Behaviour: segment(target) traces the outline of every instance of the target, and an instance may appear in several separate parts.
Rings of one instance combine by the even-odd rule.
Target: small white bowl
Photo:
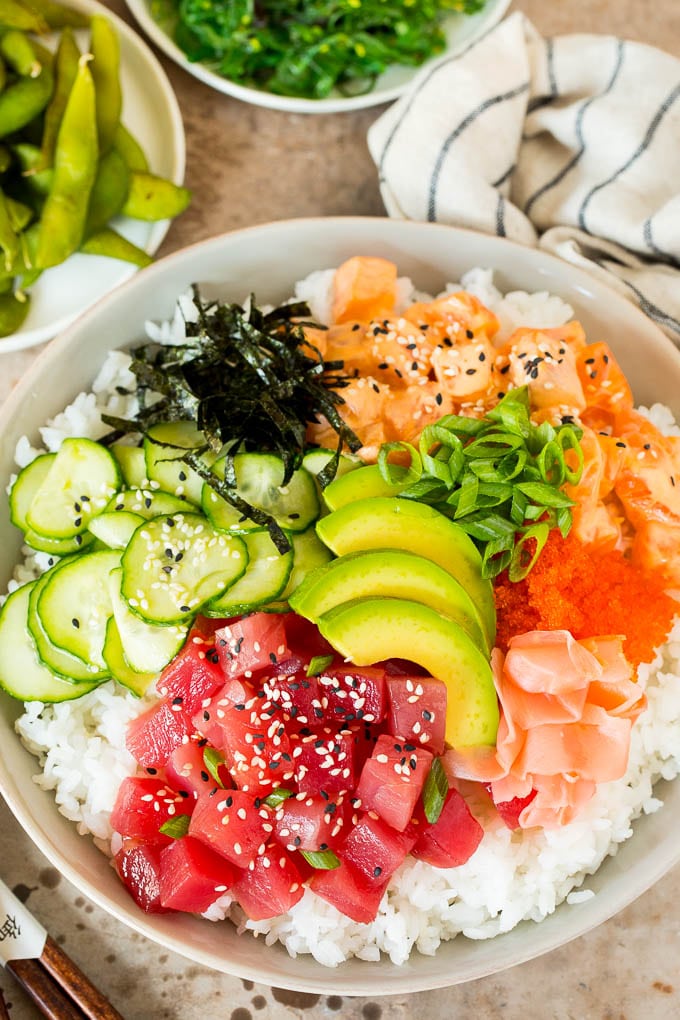
[[[242,301],[252,290],[260,302],[279,301],[290,294],[293,283],[315,269],[333,267],[352,254],[375,254],[393,259],[422,289],[435,292],[473,266],[494,267],[500,289],[548,290],[569,301],[592,339],[608,338],[633,384],[638,402],[662,401],[680,413],[680,354],[660,331],[632,305],[579,270],[545,254],[498,239],[437,225],[379,219],[343,218],[281,222],[231,233],[196,245],[160,261],[100,301],[42,353],[0,411],[0,486],[5,487],[12,469],[16,441],[24,432],[36,440],[38,426],[90,384],[108,350],[142,339],[144,320],[165,318],[172,312],[176,296],[194,282],[206,282],[226,299]],[[104,856],[57,811],[53,798],[31,782],[38,766],[12,731],[22,705],[0,695],[0,789],[22,826],[55,867],[84,894],[136,931],[202,965],[265,984],[326,994],[363,995],[401,994],[451,985],[488,975],[540,955],[593,928],[630,903],[680,861],[680,783],[659,783],[655,793],[665,802],[664,809],[636,821],[634,836],[587,882],[595,897],[574,905],[563,904],[541,924],[523,923],[510,933],[483,942],[458,938],[441,946],[433,958],[413,953],[406,966],[352,960],[334,970],[325,969],[308,956],[291,959],[280,946],[269,947],[247,934],[240,937],[229,923],[218,925],[187,915],[144,916],[130,899]],[[5,499],[0,508],[0,584],[7,582],[20,547],[19,535],[10,523]]]
[[[114,26],[119,36],[121,57],[120,73],[123,99],[122,121],[142,145],[152,172],[180,184],[184,181],[185,159],[185,137],[179,105],[164,70],[142,38],[123,21],[96,0],[67,0],[72,7],[89,15],[104,15]],[[137,267],[129,263],[104,257],[75,254],[60,265],[45,272],[30,289],[31,308],[20,330],[9,336],[0,338],[0,354],[37,345],[53,337],[102,296],[137,272]],[[118,216],[112,225],[130,241],[152,254],[159,248],[170,226],[169,220],[150,223]],[[89,37],[88,30],[77,30],[76,36],[82,52],[86,50]]]
[[[421,68],[394,65],[378,78],[372,90],[364,94],[350,97],[335,91],[325,99],[309,99],[276,95],[263,89],[243,86],[217,73],[206,63],[190,61],[170,36],[151,15],[151,0],[125,0],[129,9],[143,30],[155,44],[186,71],[216,90],[252,104],[292,113],[309,113],[326,114],[351,111],[393,101],[404,92]],[[483,9],[476,14],[468,16],[453,14],[446,18],[444,25],[446,40],[446,54],[451,55],[460,52],[500,21],[512,0],[487,0]],[[427,64],[441,58],[441,54]]]

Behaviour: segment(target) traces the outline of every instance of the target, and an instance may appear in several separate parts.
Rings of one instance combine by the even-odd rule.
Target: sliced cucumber
[[[28,530],[27,514],[35,496],[47,477],[56,458],[56,453],[40,455],[21,470],[12,486],[9,497],[10,517],[13,524],[24,532]]]
[[[205,604],[219,596],[244,573],[248,560],[247,547],[239,537],[215,530],[202,514],[179,513],[151,519],[136,530],[122,557],[123,576],[121,591],[130,608],[139,616],[152,623],[173,624],[187,621]]]
[[[28,612],[28,628],[35,643],[38,656],[45,666],[62,679],[74,683],[100,681],[106,679],[109,671],[105,668],[100,670],[52,643],[45,630],[38,609],[38,601],[44,589],[51,579],[55,570],[62,569],[70,560],[64,560],[42,575],[33,586],[30,594]]]
[[[110,593],[109,573],[120,564],[120,552],[107,551],[89,552],[73,559],[53,573],[38,599],[37,608],[44,630],[51,642],[66,651],[101,670],[107,669],[102,653],[107,622],[113,612]]]
[[[103,650],[103,656],[114,679],[136,696],[141,698],[156,678],[156,673],[140,673],[132,669],[126,659],[115,619],[111,617],[107,623],[105,639]]]
[[[144,451],[147,476],[149,480],[157,481],[165,492],[178,496],[183,496],[195,505],[200,506],[203,482],[200,476],[187,465],[178,460],[183,454],[184,450],[196,448],[205,444],[205,437],[190,420],[171,423],[162,423],[152,426],[148,431],[144,440]]]
[[[187,500],[147,486],[122,491],[115,494],[105,508],[105,512],[130,512],[138,515],[144,519],[149,519],[161,515],[194,510]]]
[[[148,483],[146,472],[145,454],[143,448],[120,444],[113,444],[110,449],[118,464],[121,472],[124,484],[130,488],[137,488]]]
[[[334,456],[335,451],[324,448],[316,448],[308,451],[304,456],[302,462],[302,467],[315,477],[323,470]],[[358,457],[354,455],[341,454],[339,460],[335,478],[338,478],[362,466],[364,462]]]
[[[275,518],[282,528],[296,532],[304,531],[319,516],[319,502],[315,480],[305,469],[298,469],[287,484],[283,487],[284,466],[282,459],[273,454],[263,453],[245,453],[234,456],[234,466],[237,494],[249,504],[265,512]],[[204,511],[215,527],[225,530],[240,531],[253,530],[257,525],[253,522],[242,518],[241,514],[214,491],[209,485],[204,484],[202,504]],[[220,457],[211,468],[220,477],[224,477],[225,459]]]
[[[8,597],[0,613],[0,686],[12,696],[23,701],[58,702],[77,699],[93,689],[99,684],[71,683],[57,677],[41,662],[27,625],[30,594],[36,582],[31,582],[17,590]]]
[[[132,612],[121,594],[122,568],[118,568],[111,571],[109,579],[113,612],[125,659],[132,670],[139,673],[158,674],[177,654],[185,641],[188,629],[185,625],[164,626],[148,623]]]
[[[26,512],[26,520],[28,527],[39,535],[52,539],[68,539],[82,534],[87,528],[91,517],[101,511],[120,484],[121,480],[117,462],[107,449],[93,440],[67,437],[63,442],[46,476],[38,488]]]
[[[91,546],[94,541],[94,536],[88,532],[76,535],[71,539],[49,539],[28,529],[24,536],[25,543],[33,549],[60,557],[83,551]]]
[[[277,598],[286,586],[292,568],[294,555],[292,548],[287,552],[281,555],[272,541],[266,528],[247,532],[242,537],[247,549],[249,558],[246,572],[217,599],[208,604],[203,610],[204,615],[212,617],[228,617],[252,611],[260,606]]]
[[[98,515],[91,520],[89,527],[90,534],[96,538],[106,546],[112,549],[124,549],[127,545],[136,528],[146,519],[141,515],[127,510],[105,512]]]
[[[308,574],[315,569],[327,563],[332,557],[331,552],[318,537],[314,525],[304,532],[290,535],[293,548],[293,565],[286,585],[278,599],[268,604],[267,608],[273,611],[285,611],[289,608],[287,600]]]

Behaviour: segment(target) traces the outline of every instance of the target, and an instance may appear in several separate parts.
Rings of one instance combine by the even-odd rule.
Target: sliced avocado
[[[356,665],[369,665],[391,657],[402,658],[418,664],[447,685],[446,741],[455,748],[495,744],[499,718],[498,703],[491,669],[488,661],[458,624],[421,603],[402,599],[368,598],[342,604],[322,616],[318,622],[320,632],[340,654]]]
[[[471,598],[459,582],[449,573],[431,560],[413,553],[396,549],[380,549],[347,554],[310,573],[289,598],[291,608],[315,623],[322,615],[341,603],[370,596],[403,598],[425,604],[458,623],[485,654],[489,653],[480,616]]]
[[[413,552],[435,562],[453,576],[469,594],[480,615],[489,648],[494,645],[496,621],[494,596],[491,581],[481,576],[481,556],[469,536],[451,520],[430,506],[411,500],[387,497],[372,497],[347,504],[317,522],[317,533],[324,543],[338,556],[357,551],[392,548]]]
[[[323,493],[324,501],[331,511],[361,499],[375,497],[396,496],[408,485],[407,469],[393,469],[396,475],[403,474],[403,482],[391,484],[385,480],[377,464],[371,464],[362,467],[334,479],[326,488]]]

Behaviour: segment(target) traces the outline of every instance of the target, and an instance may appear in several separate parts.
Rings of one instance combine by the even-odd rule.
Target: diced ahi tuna
[[[166,908],[194,913],[202,913],[217,899],[232,886],[237,870],[220,855],[198,840],[188,835],[176,840],[161,851],[159,880],[161,904]]]
[[[323,727],[304,735],[291,738],[291,751],[295,767],[295,781],[300,792],[315,795],[326,795],[331,796],[352,789],[356,782],[353,752],[353,734],[348,730],[335,731],[329,727]]]
[[[282,616],[288,645],[292,657],[300,660],[307,665],[313,657],[318,656],[333,654],[333,649],[322,635],[315,624],[293,612],[289,612]]]
[[[283,620],[281,614],[258,612],[229,623],[215,632],[215,648],[226,677],[249,679],[260,670],[270,667],[290,657]]]
[[[193,808],[193,802],[174,791],[159,778],[145,777],[127,777],[122,782],[111,814],[110,821],[112,829],[125,837],[132,837],[163,845],[169,843],[170,839],[158,830],[169,820],[180,814],[189,814]]]
[[[355,795],[360,799],[362,809],[375,812],[390,826],[401,833],[405,830],[411,818],[429,771],[433,757],[431,753],[423,748],[390,735],[382,735],[377,741],[373,754],[364,764]]]
[[[194,627],[189,635],[185,644],[176,657],[163,670],[157,684],[157,691],[170,702],[182,698],[180,704],[190,716],[200,708],[203,701],[211,696],[224,682],[225,676],[216,653],[212,635],[205,635]]]
[[[387,724],[391,733],[417,745],[428,749],[438,755],[444,752],[447,696],[446,685],[438,679],[414,675],[391,675],[387,677],[388,709],[388,719]]]
[[[370,723],[380,723],[385,716],[387,703],[385,684],[385,670],[379,667],[360,667],[342,664],[324,670],[318,678],[321,694],[327,699],[326,717],[331,724],[344,725],[359,721]]]
[[[222,729],[221,722],[227,709],[235,705],[243,705],[254,696],[254,688],[238,679],[229,679],[215,692],[211,698],[205,700],[193,717],[193,724],[196,730],[204,736],[214,746],[218,748],[222,746]]]
[[[263,853],[257,855],[248,867],[239,872],[233,884],[232,891],[247,916],[252,920],[263,920],[286,913],[301,899],[304,893],[303,879],[290,854],[278,844],[270,843],[264,849]]]
[[[115,855],[114,861],[117,872],[128,891],[140,908],[147,913],[164,913],[169,910],[161,903],[160,888],[160,847],[151,844],[131,842],[126,845]]]
[[[188,834],[202,841],[238,867],[246,867],[262,844],[266,843],[272,828],[267,811],[256,808],[253,796],[238,790],[217,790],[201,797],[197,803],[192,816]]]
[[[180,795],[185,794],[195,800],[204,793],[208,792],[217,785],[205,764],[205,749],[210,746],[205,740],[198,740],[193,739],[182,744],[173,751],[165,767],[165,775],[172,788],[177,790]],[[225,766],[221,766],[218,771],[220,779],[225,786],[233,785],[229,773]]]
[[[321,695],[318,677],[306,675],[306,667],[302,660],[296,656],[283,662],[263,683],[263,689],[268,699],[274,704],[278,705],[287,719],[292,720],[295,726],[313,725],[324,719],[326,715],[321,703]]]
[[[274,835],[278,842],[291,851],[297,850],[314,851],[336,846],[346,833],[344,822],[345,806],[344,796],[340,795],[333,800],[302,795],[286,799],[274,812]]]
[[[161,700],[128,724],[126,739],[126,746],[137,762],[145,768],[161,769],[165,766],[172,752],[176,748],[192,733],[194,728],[190,717],[184,709],[181,703],[177,704]]]
[[[394,872],[404,860],[415,838],[408,834],[397,833],[379,819],[365,814],[351,831],[336,853],[342,864],[337,869],[315,872],[309,883],[311,889],[347,916],[361,923],[369,923],[374,920],[384,893]]]
[[[290,743],[281,711],[270,700],[254,697],[245,703],[225,707],[219,720],[222,736],[220,745],[223,749],[230,773],[236,785],[241,789],[255,795],[265,796],[278,786],[285,785],[293,779],[294,769]]]
[[[439,818],[434,824],[421,826],[417,841],[411,851],[412,855],[436,867],[445,868],[462,865],[470,858],[477,848],[483,836],[483,828],[473,816],[464,798],[455,788],[450,788]]]

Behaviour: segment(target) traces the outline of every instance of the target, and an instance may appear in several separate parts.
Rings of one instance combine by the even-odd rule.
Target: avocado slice
[[[397,482],[392,484],[385,480],[377,464],[366,465],[336,478],[326,487],[323,493],[324,500],[328,508],[333,511],[343,506],[361,499],[375,497],[396,496],[409,484],[407,470],[403,468],[393,468],[396,476],[401,475],[403,479],[401,483]]]
[[[421,603],[403,599],[366,598],[339,605],[321,616],[318,626],[322,634],[339,653],[356,665],[369,665],[391,657],[403,658],[420,665],[432,675],[447,684],[446,741],[454,747],[463,747],[495,744],[499,718],[498,703],[491,669],[488,661],[458,624]]]
[[[489,653],[480,616],[470,596],[454,577],[433,561],[413,553],[397,549],[380,549],[346,554],[311,572],[289,598],[290,607],[301,615],[315,622],[325,613],[341,603],[369,596],[394,597],[421,602],[459,624],[482,652]]]
[[[458,525],[430,506],[415,501],[393,497],[373,497],[349,503],[339,508],[317,522],[317,533],[324,543],[338,556],[357,551],[392,548],[413,552],[435,562],[453,576],[469,594],[478,611],[483,623],[487,645],[493,647],[496,624],[495,603],[491,581],[481,576],[481,556],[471,539]]]

